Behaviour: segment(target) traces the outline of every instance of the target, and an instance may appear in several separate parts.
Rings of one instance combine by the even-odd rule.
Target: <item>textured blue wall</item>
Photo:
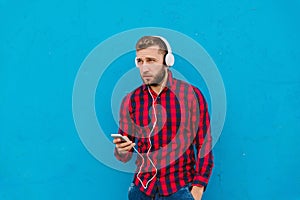
[[[226,199],[230,200],[251,199],[286,199],[293,200],[300,199],[300,139],[299,135],[300,127],[300,83],[299,16],[300,2],[295,0],[287,1],[256,0],[206,1],[153,1],[146,3],[139,1],[124,2],[110,1],[75,1],[55,0],[46,2],[37,0],[16,2],[5,0],[0,0],[0,89],[0,199],[113,199],[126,199],[127,191],[132,175],[111,169],[102,164],[87,151],[79,139],[72,117],[72,90],[77,71],[84,59],[94,47],[112,35],[132,28],[152,26],[173,29],[183,33],[197,41],[203,46],[215,61],[223,78],[227,95],[227,115],[223,132],[214,149],[215,159],[215,166],[210,183],[203,199]],[[107,119],[106,125],[116,128],[114,123]]]

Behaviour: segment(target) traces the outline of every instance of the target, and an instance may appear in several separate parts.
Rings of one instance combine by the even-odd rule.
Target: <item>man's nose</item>
[[[144,63],[141,67],[142,72],[148,72],[150,68],[150,66],[151,65],[147,64]]]

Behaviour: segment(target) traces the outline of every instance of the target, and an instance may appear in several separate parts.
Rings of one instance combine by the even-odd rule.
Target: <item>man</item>
[[[120,112],[119,133],[124,136],[128,141],[123,141],[119,138],[112,140],[116,144],[115,153],[116,158],[125,163],[130,160],[134,151],[138,154],[136,161],[137,168],[132,185],[130,186],[128,196],[130,200],[149,199],[164,199],[168,200],[177,199],[201,199],[210,177],[213,166],[213,156],[211,150],[211,141],[209,116],[206,102],[202,94],[199,89],[183,81],[173,78],[172,74],[169,68],[174,62],[174,58],[169,43],[163,38],[159,36],[144,36],[137,41],[136,48],[136,64],[139,69],[143,84],[125,97],[122,102]]]

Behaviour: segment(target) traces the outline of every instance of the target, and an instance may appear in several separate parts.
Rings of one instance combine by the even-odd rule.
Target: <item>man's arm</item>
[[[135,138],[133,135],[134,133],[134,125],[132,120],[130,114],[132,110],[130,103],[130,94],[128,94],[122,101],[120,110],[120,114],[119,127],[118,133],[128,138],[131,141],[125,142],[123,142],[119,139],[114,139],[113,141],[116,145],[114,152],[115,157],[119,160],[123,162],[126,162],[130,160],[132,156],[133,149]]]
[[[195,125],[196,135],[194,139],[194,144],[197,150],[197,154],[195,166],[195,173],[193,183],[192,182],[193,187],[191,191],[195,199],[201,199],[202,194],[205,190],[209,180],[212,171],[213,165],[212,143],[212,139],[210,131],[210,119],[208,111],[207,104],[204,97],[198,88],[194,89],[196,99],[193,103],[194,108],[199,108],[197,109],[193,109],[193,114],[192,118]]]

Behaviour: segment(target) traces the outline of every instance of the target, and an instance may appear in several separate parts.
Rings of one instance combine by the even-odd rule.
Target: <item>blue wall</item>
[[[153,26],[172,29],[184,33],[201,44],[213,58],[222,76],[226,88],[227,98],[227,113],[225,125],[221,136],[214,149],[215,159],[215,167],[204,199],[273,199],[286,199],[293,200],[300,199],[300,150],[299,146],[300,116],[300,82],[299,17],[300,2],[295,0],[287,1],[256,0],[206,1],[152,1],[146,4],[139,1],[124,2],[110,1],[75,1],[55,0],[46,2],[37,0],[16,2],[5,0],[0,0],[0,89],[0,199],[114,199],[126,199],[127,189],[132,178],[132,174],[117,171],[104,165],[93,157],[86,149],[79,138],[74,123],[72,113],[72,95],[74,80],[81,64],[90,51],[101,42],[113,35],[132,28]],[[114,130],[116,125],[111,119],[103,122]]]

